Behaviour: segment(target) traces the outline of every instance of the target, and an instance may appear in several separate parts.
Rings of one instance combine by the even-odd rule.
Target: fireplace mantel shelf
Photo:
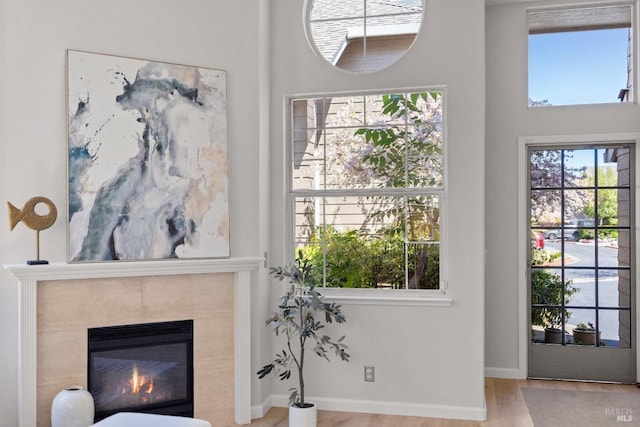
[[[56,263],[40,265],[13,264],[4,267],[20,280],[33,280],[37,281],[94,278],[153,276],[184,274],[192,274],[238,272],[248,272],[256,268],[264,259],[257,257],[234,257],[236,258],[213,259],[166,260],[154,261],[131,261],[84,263]]]
[[[3,266],[18,279],[19,283],[19,395],[18,421],[20,427],[31,427],[36,425],[37,307],[37,283],[44,281],[102,278],[205,274],[212,273],[233,273],[235,286],[234,341],[235,355],[235,421],[239,424],[249,424],[251,420],[251,382],[250,339],[251,333],[250,320],[251,292],[250,294],[251,274],[264,260],[259,257],[235,257],[237,258],[146,261],[128,261],[93,263],[56,263],[40,265],[13,264]]]

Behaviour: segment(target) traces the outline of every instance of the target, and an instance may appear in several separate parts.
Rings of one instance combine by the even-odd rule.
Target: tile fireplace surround
[[[76,384],[86,386],[86,329],[90,327],[194,318],[194,339],[195,415],[201,419],[213,416],[211,403],[203,399],[202,394],[216,395],[216,402],[226,400],[222,393],[227,395],[229,418],[237,424],[249,424],[251,419],[250,310],[251,295],[250,291],[251,273],[264,259],[256,257],[237,258],[130,262],[34,265],[4,265],[17,278],[19,287],[19,378],[18,427],[48,426],[51,398],[63,387]],[[233,352],[233,359],[225,366],[214,346],[216,339],[223,347],[223,353]],[[198,380],[198,371],[205,377]],[[56,357],[50,353],[61,353]]]

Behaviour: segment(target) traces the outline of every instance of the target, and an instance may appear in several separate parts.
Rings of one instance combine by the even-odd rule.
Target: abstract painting
[[[226,102],[226,71],[68,50],[67,55],[68,129],[68,259],[72,262],[88,262],[122,260],[151,260],[181,258],[220,258],[229,256],[229,230]]]

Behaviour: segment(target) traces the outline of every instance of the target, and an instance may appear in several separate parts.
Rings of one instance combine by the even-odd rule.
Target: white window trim
[[[293,224],[295,213],[294,197],[305,193],[301,191],[294,194],[291,190],[293,179],[290,161],[293,157],[291,135],[292,120],[291,107],[291,101],[295,99],[321,97],[333,97],[366,96],[388,93],[407,93],[425,91],[437,91],[442,93],[442,108],[443,160],[444,165],[443,188],[439,193],[440,224],[440,289],[434,290],[423,290],[399,289],[395,290],[321,287],[317,289],[327,300],[355,305],[416,306],[451,307],[454,301],[450,294],[448,287],[448,232],[448,222],[447,218],[448,206],[447,199],[448,189],[448,141],[447,86],[438,86],[426,85],[422,87],[399,88],[374,90],[301,94],[285,96],[284,101],[284,127],[285,133],[284,142],[285,146],[283,163],[285,167],[284,197],[285,205],[286,225],[284,233],[286,259],[295,259]]]
[[[434,290],[430,291],[424,290],[394,290],[372,289],[319,288],[319,292],[324,296],[326,300],[334,301],[342,304],[365,305],[406,306],[425,306],[448,307],[452,306],[453,300],[445,290]]]

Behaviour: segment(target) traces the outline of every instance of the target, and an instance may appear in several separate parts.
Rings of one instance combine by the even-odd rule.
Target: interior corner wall
[[[260,169],[265,165],[258,157],[258,143],[267,137],[260,137],[258,104],[261,69],[258,64],[260,45],[259,5],[264,0],[194,0],[182,3],[169,0],[115,0],[107,2],[89,2],[82,0],[65,0],[50,2],[35,0],[3,0],[0,4],[0,192],[0,203],[11,202],[20,207],[32,196],[49,197],[58,207],[58,219],[54,226],[41,233],[41,256],[51,262],[64,262],[66,258],[66,207],[67,166],[65,49],[71,49],[227,70],[228,139],[230,179],[231,256],[257,256],[263,253],[262,245],[266,245],[260,212],[265,210],[265,199],[260,197]],[[35,233],[20,224],[9,232],[7,208],[0,210],[0,368],[0,427],[17,426],[18,314],[18,295],[16,281],[1,266],[5,264],[22,263],[35,256]],[[266,287],[256,285],[254,305],[262,310],[255,300],[264,301]],[[259,337],[252,337],[253,359],[261,359]],[[262,314],[253,319],[252,330],[263,330]],[[255,389],[259,391],[259,383],[255,380]]]
[[[322,401],[325,409],[401,412],[410,408],[423,416],[451,416],[455,418],[474,418],[486,413],[484,402],[484,211],[485,65],[484,61],[485,11],[484,2],[475,0],[425,0],[425,19],[422,29],[410,51],[395,64],[384,70],[366,75],[351,74],[336,69],[314,53],[305,36],[303,21],[305,2],[298,0],[272,0],[272,116],[271,120],[272,184],[272,218],[285,218],[284,133],[283,128],[284,98],[289,95],[380,89],[417,88],[446,85],[448,206],[446,214],[448,245],[443,257],[448,269],[446,286],[454,302],[451,307],[409,307],[343,304],[348,323],[339,327],[346,334],[352,359],[349,363],[334,361],[330,364],[311,356],[305,380],[308,398]],[[273,220],[271,265],[285,263],[285,222]],[[364,383],[363,365],[376,365],[376,383]],[[292,384],[275,381],[273,395],[286,396]]]
[[[640,109],[638,105],[617,103],[609,104],[528,109],[526,4],[519,4],[488,6],[486,12],[487,81],[486,128],[486,223],[485,227],[487,251],[486,270],[486,364],[488,376],[522,378],[526,376],[526,352],[520,350],[528,344],[529,334],[519,334],[526,316],[518,311],[519,305],[528,297],[518,292],[518,283],[524,272],[518,271],[518,197],[524,197],[518,194],[518,136],[576,135],[636,132],[640,131]],[[590,0],[579,3],[596,3]]]

